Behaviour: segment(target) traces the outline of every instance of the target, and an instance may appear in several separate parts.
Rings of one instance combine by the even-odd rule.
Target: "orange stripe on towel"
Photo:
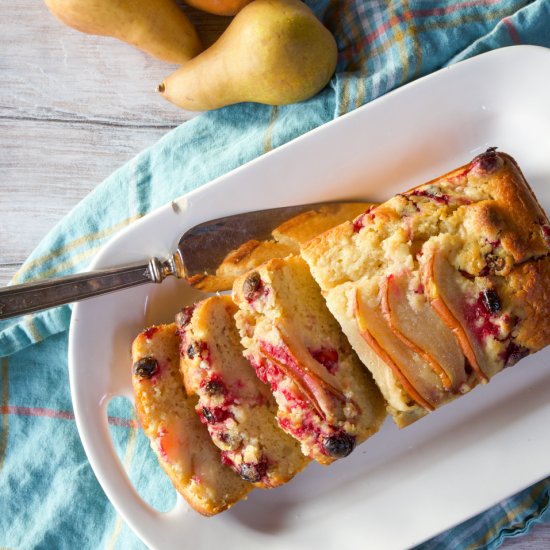
[[[66,420],[74,420],[74,413],[70,411],[55,410],[47,408],[33,407],[16,406],[4,404],[3,399],[0,408],[0,414],[5,415],[31,416],[52,418]],[[116,426],[131,428],[133,429],[138,427],[138,424],[136,420],[110,416],[108,418],[109,424]]]

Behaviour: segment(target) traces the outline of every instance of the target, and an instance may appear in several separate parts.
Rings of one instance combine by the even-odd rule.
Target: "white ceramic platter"
[[[327,468],[313,465],[286,486],[270,491],[256,491],[228,512],[207,520],[190,510],[181,498],[168,514],[154,511],[138,497],[113,449],[107,427],[106,410],[109,399],[117,394],[131,397],[129,344],[142,327],[157,322],[170,321],[178,308],[193,301],[197,295],[182,281],[167,281],[161,285],[148,285],[83,302],[75,306],[70,332],[70,375],[73,403],[82,442],[98,480],[117,510],[147,545],[160,549],[321,549],[344,548],[401,549],[420,543],[550,474],[550,398],[550,349],[529,357],[494,380],[400,432],[390,423],[349,457]],[[550,49],[521,46],[491,52],[418,80],[320,128],[248,164],[141,219],[111,241],[96,258],[93,268],[108,267],[170,253],[184,230],[205,220],[243,211],[331,199],[356,198],[382,200],[464,164],[490,145],[514,155],[547,212],[550,206]]]

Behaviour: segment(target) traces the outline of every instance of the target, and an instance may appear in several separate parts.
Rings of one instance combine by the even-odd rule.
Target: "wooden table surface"
[[[6,285],[26,257],[55,223],[108,175],[143,149],[156,141],[169,130],[193,116],[170,105],[155,92],[155,86],[175,68],[149,57],[125,44],[109,38],[84,35],[63,26],[51,16],[43,3],[35,0],[1,1],[0,38],[0,184],[0,286]],[[550,549],[550,522],[533,529],[530,535],[504,544],[502,548]],[[229,20],[190,12],[205,42],[210,43],[227,24]]]

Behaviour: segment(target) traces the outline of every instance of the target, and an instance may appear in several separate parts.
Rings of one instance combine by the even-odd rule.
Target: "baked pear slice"
[[[391,329],[398,338],[413,351],[422,357],[431,367],[433,371],[441,379],[441,383],[446,392],[465,393],[470,387],[469,376],[466,372],[466,364],[464,355],[453,334],[439,316],[424,295],[423,286],[410,290],[411,272],[405,271],[387,276],[380,288],[382,312]]]

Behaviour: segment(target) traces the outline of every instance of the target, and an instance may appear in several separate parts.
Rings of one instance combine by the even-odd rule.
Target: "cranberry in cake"
[[[186,395],[179,370],[179,347],[180,341],[175,324],[153,326],[137,336],[132,345],[132,379],[136,408],[140,423],[154,450],[162,467],[176,488],[192,507],[202,514],[208,516],[216,514],[228,508],[247,495],[252,488],[251,484],[243,480],[222,463],[220,452],[212,443],[207,429],[200,421],[195,412],[196,399]]]
[[[353,221],[344,223],[313,239],[303,247],[302,253],[331,310],[364,364],[370,369],[388,404],[388,408],[398,426],[405,426],[480,384],[486,383],[498,372],[550,344],[550,243],[548,237],[549,221],[516,163],[510,156],[491,148],[465,165],[435,180],[397,195],[381,205],[371,208]]]
[[[233,298],[239,309],[236,318],[246,355],[254,367],[258,377],[270,387],[277,404],[277,416],[280,427],[300,442],[303,453],[324,465],[351,454],[356,446],[378,430],[385,416],[383,400],[369,373],[361,364],[327,308],[318,286],[312,278],[306,263],[298,255],[283,259],[273,259],[234,281]]]
[[[244,356],[234,318],[237,308],[229,296],[214,296],[196,304],[190,316],[186,309],[177,318],[181,340],[180,347],[180,365],[187,393],[198,396],[196,410],[201,420],[207,427],[213,442],[221,451],[222,460],[243,478],[261,488],[271,488],[287,482],[307,465],[309,459],[303,455],[296,440],[279,428],[276,418],[276,404],[268,387],[258,379],[253,368]]]

